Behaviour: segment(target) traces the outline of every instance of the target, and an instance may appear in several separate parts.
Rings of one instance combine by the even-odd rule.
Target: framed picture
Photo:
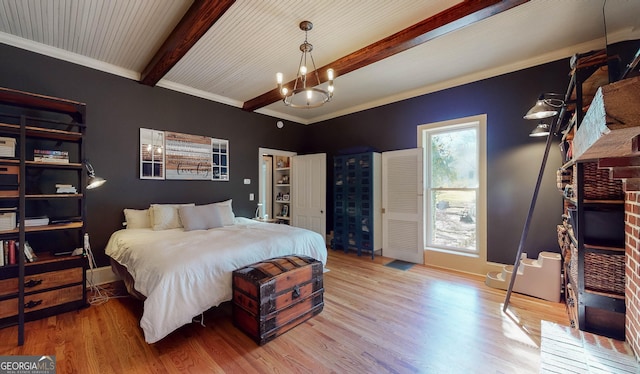
[[[290,200],[290,196],[289,193],[284,193],[286,194],[283,194],[282,200],[284,201],[288,201]]]
[[[284,217],[288,217],[289,210],[289,206],[287,205],[283,205],[281,212],[281,216]]]
[[[165,149],[166,165],[166,179],[189,180],[212,180],[212,161],[211,138],[205,136],[193,135],[166,131],[165,135],[166,151]]]
[[[140,128],[140,179],[149,179],[200,180],[229,181],[229,141],[225,139],[218,139],[205,136],[185,134],[174,132]]]

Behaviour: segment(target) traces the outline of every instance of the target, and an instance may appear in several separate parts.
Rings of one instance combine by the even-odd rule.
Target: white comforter
[[[323,237],[314,232],[286,225],[260,223],[246,218],[236,218],[236,225],[212,229],[187,232],[182,229],[155,231],[151,229],[124,229],[113,233],[105,249],[106,254],[128,269],[135,281],[135,289],[147,297],[144,303],[144,311],[140,324],[148,343],[155,343],[184,324],[191,322],[193,317],[232,298],[232,271],[247,265],[270,258],[293,254],[308,255],[326,264],[327,252]]]

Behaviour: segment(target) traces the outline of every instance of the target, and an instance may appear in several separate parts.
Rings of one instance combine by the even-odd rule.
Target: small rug
[[[541,373],[638,373],[640,368],[631,348],[627,343],[563,326],[547,321],[541,321]]]
[[[414,263],[402,261],[403,260],[394,260],[384,265],[395,269],[405,271],[411,268],[414,264]]]

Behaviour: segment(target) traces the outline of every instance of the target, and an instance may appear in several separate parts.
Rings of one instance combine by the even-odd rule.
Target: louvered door
[[[422,264],[424,260],[423,194],[423,148],[402,150],[382,153],[382,178],[383,182],[382,195],[383,256],[405,261]]]

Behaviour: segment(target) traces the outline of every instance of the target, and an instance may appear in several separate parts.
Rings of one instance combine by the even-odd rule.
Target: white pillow
[[[235,215],[232,208],[232,199],[212,204],[218,206],[220,215],[224,226],[229,226],[234,225],[235,221]]]
[[[149,209],[140,210],[132,209],[124,209],[125,220],[127,229],[152,228]]]
[[[151,222],[153,230],[155,231],[178,228],[182,228],[183,226],[180,219],[178,210],[180,206],[196,206],[192,203],[190,204],[152,204],[150,208],[151,214]]]
[[[184,227],[185,231],[198,230],[207,230],[213,228],[223,227],[222,219],[220,213],[220,209],[221,207],[214,204],[210,204],[206,205],[188,206],[183,206],[178,209],[181,221]]]

